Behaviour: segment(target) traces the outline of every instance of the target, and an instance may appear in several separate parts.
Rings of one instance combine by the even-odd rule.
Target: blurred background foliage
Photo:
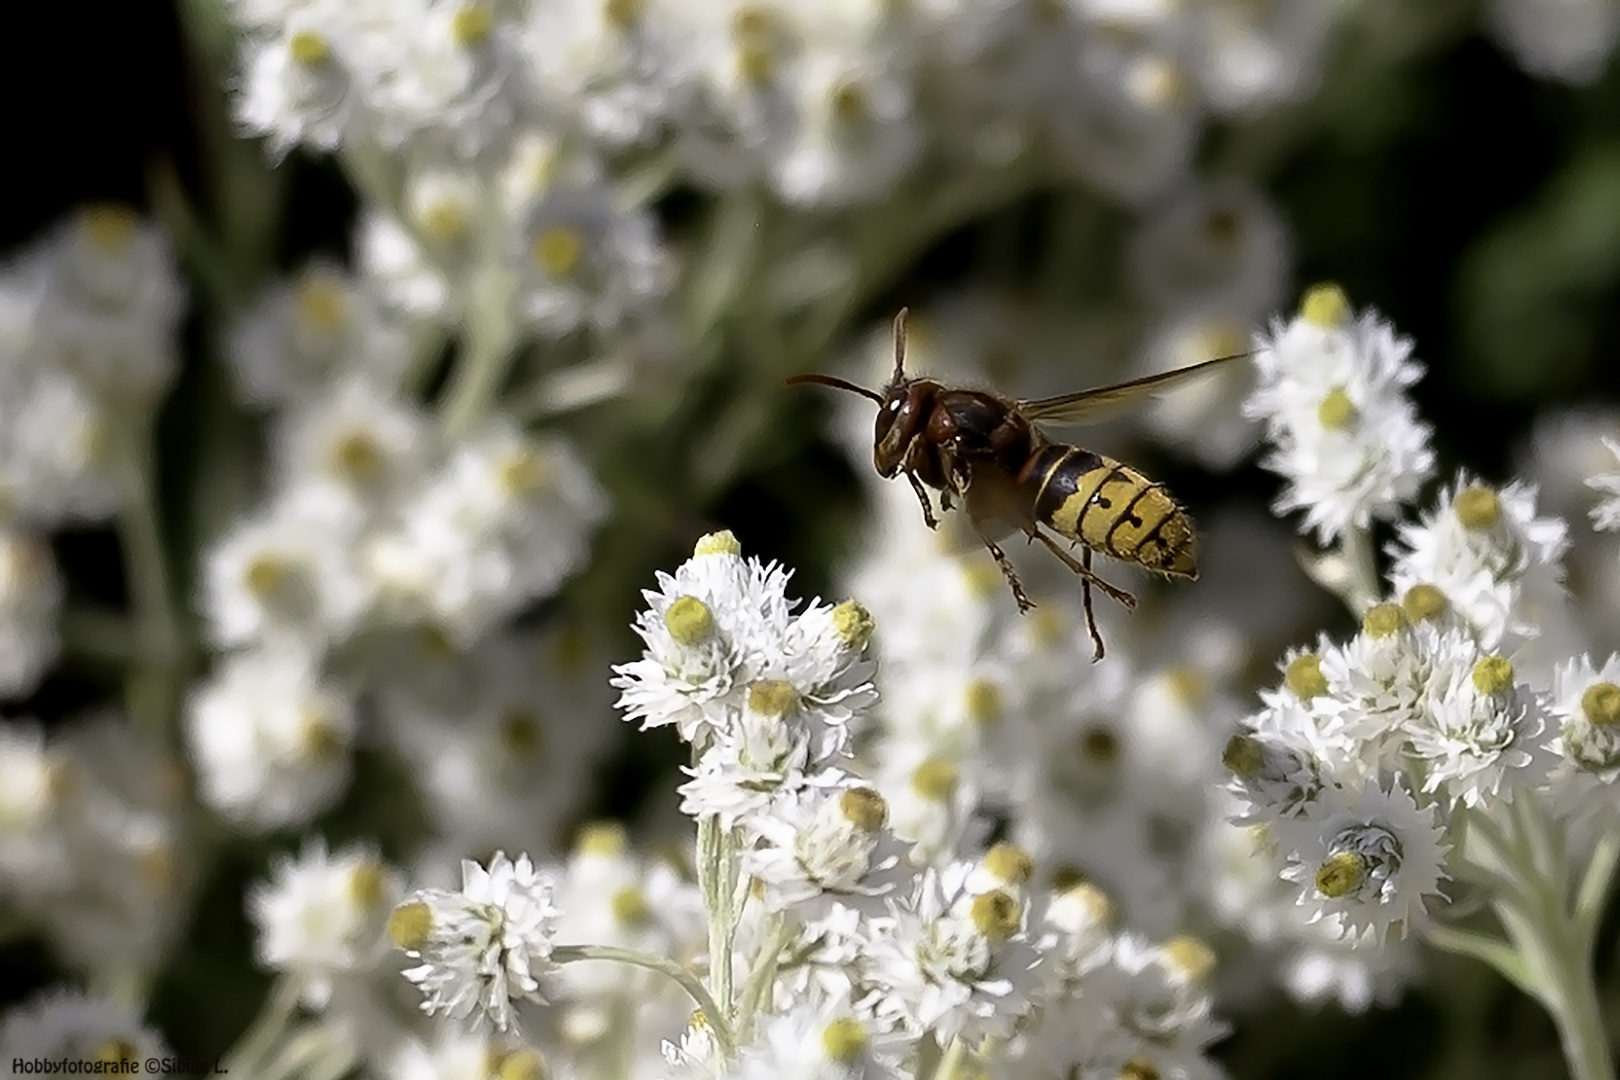
[[[1371,0],[1330,42],[1320,92],[1236,127],[1211,126],[1200,141],[1199,173],[1246,178],[1267,194],[1290,233],[1294,295],[1308,283],[1330,279],[1413,338],[1429,373],[1414,394],[1435,430],[1443,477],[1461,466],[1501,480],[1535,419],[1549,410],[1620,400],[1620,63],[1586,86],[1568,86],[1528,76],[1483,33],[1480,6],[1470,0]],[[780,389],[782,374],[831,365],[902,305],[928,309],[971,281],[1079,311],[1119,303],[1131,213],[1080,188],[1017,188],[1015,197],[910,248],[886,251],[867,311],[825,335],[815,355],[777,355],[744,325],[726,324],[669,396],[651,393],[560,417],[616,498],[615,516],[598,537],[592,567],[555,602],[589,615],[620,659],[636,648],[625,626],[655,568],[675,566],[701,532],[730,527],[753,553],[797,567],[800,595],[833,593],[836,566],[860,541],[861,490],[847,456],[827,439],[832,408],[824,396]],[[10,195],[0,216],[0,251],[18,246],[81,203],[111,199],[154,210],[154,185],[176,184],[234,252],[250,254],[209,281],[225,305],[319,253],[345,257],[358,200],[335,164],[296,153],[271,170],[259,146],[233,138],[222,88],[228,76],[228,41],[182,19],[169,0],[126,2],[31,6],[13,27],[16,55],[0,68],[11,124]],[[1399,1008],[1305,1014],[1282,1000],[1240,1025],[1220,1056],[1244,1078],[1554,1077],[1563,1074],[1554,1031],[1541,1009],[1477,965],[1442,955]],[[234,849],[214,869],[156,1000],[156,1014],[180,1052],[212,1055],[227,1046],[252,1015],[265,980],[246,963],[251,941],[238,901],[243,883],[262,873],[268,846]],[[232,411],[208,367],[189,363],[160,420],[165,489],[175,492],[253,452],[252,428]],[[1131,459],[1169,482],[1196,515],[1221,502],[1267,507],[1276,481],[1251,463],[1219,475],[1134,444]],[[363,755],[355,787],[369,796],[331,815],[329,837],[376,836],[395,849],[418,830],[387,764]],[[113,606],[125,600],[115,539],[105,531],[60,532],[56,552],[74,591]],[[19,710],[50,722],[105,697],[106,683],[70,657]],[[626,812],[667,764],[668,745],[644,739],[603,778],[600,812]],[[50,982],[54,964],[41,942],[22,937],[0,950],[7,1002]],[[1616,1032],[1620,1032],[1619,921],[1612,909],[1597,957]],[[711,204],[678,189],[658,204],[672,238],[702,224]],[[207,304],[194,304],[187,350],[198,353],[218,332]],[[1123,373],[1123,360],[1074,362],[1075,387]],[[194,550],[199,525],[163,499],[178,550]]]

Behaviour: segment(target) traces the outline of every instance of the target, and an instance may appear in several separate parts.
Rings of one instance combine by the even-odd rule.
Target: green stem
[[[766,943],[756,956],[755,963],[744,986],[738,1013],[738,1031],[745,1039],[752,1032],[754,1019],[761,1010],[777,976],[782,950],[797,937],[798,927],[787,923],[780,914],[770,915],[771,923],[764,936]]]
[[[965,1044],[959,1036],[951,1041],[932,1076],[934,1080],[953,1080],[960,1065],[965,1052]]]
[[[126,704],[135,726],[160,743],[168,740],[180,693],[180,616],[173,597],[154,481],[155,474],[153,434],[149,417],[140,422],[116,428],[123,493],[118,528],[133,609],[137,662],[126,681]]]
[[[276,981],[266,999],[259,1016],[226,1057],[223,1070],[231,1074],[252,1076],[257,1075],[267,1055],[282,1041],[292,1017],[297,1008],[300,995],[296,981],[283,977]]]
[[[553,950],[551,959],[559,964],[590,960],[617,962],[639,967],[665,975],[682,987],[699,1007],[714,1034],[722,1055],[728,1060],[735,1055],[736,1045],[729,1017],[721,1011],[714,998],[703,984],[691,971],[672,959],[638,951],[609,946],[584,945],[580,946],[562,946]]]
[[[1349,577],[1345,599],[1354,614],[1358,616],[1377,603],[1380,592],[1380,581],[1376,566],[1370,529],[1350,528],[1344,535],[1341,546],[1341,552],[1349,572]]]
[[[442,424],[447,435],[453,438],[464,435],[478,424],[491,407],[506,376],[510,344],[506,312],[487,311],[472,314],[464,352],[457,360],[442,412]]]

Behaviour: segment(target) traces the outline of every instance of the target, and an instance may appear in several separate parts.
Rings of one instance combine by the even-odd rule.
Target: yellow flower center
[[[1188,935],[1179,935],[1168,941],[1164,947],[1167,958],[1191,983],[1205,984],[1216,966],[1216,956],[1213,950],[1201,940]]]
[[[843,1017],[830,1022],[822,1032],[823,1049],[829,1060],[844,1065],[852,1065],[860,1058],[868,1043],[868,1035],[864,1026],[852,1017]]]
[[[626,886],[615,893],[611,900],[611,908],[615,921],[623,926],[637,926],[648,922],[651,911],[647,897],[641,889],[635,886]]]
[[[1018,931],[1021,919],[1021,909],[1015,898],[1003,890],[993,890],[975,897],[970,906],[969,917],[978,933],[990,941],[1005,941]]]
[[[329,333],[341,327],[345,322],[348,304],[348,296],[341,286],[324,273],[308,273],[299,281],[296,291],[296,301],[300,317],[317,331]]]
[[[709,638],[715,627],[712,611],[697,597],[683,596],[674,601],[664,614],[663,621],[676,642],[684,646],[694,646]]]
[[[536,449],[527,447],[515,450],[498,462],[496,472],[496,481],[501,490],[508,495],[515,497],[538,492],[548,488],[553,477],[552,463],[545,455]]]
[[[578,854],[608,857],[618,857],[624,855],[628,849],[627,831],[620,822],[609,820],[601,820],[588,823],[582,827],[576,840],[574,849]]]
[[[1406,615],[1401,605],[1386,602],[1375,605],[1364,614],[1362,621],[1363,631],[1372,639],[1383,639],[1391,636],[1406,626]]]
[[[912,773],[911,782],[914,791],[929,801],[943,803],[952,796],[959,781],[959,771],[955,765],[943,758],[930,758],[918,766]]]
[[[645,9],[645,0],[604,0],[602,9],[604,23],[611,28],[623,32],[631,29],[640,21]]]
[[[523,1048],[500,1054],[489,1071],[492,1080],[546,1080],[550,1073],[543,1057],[539,1052],[531,1048]]]
[[[1254,777],[1262,770],[1265,760],[1263,745],[1254,736],[1244,733],[1233,734],[1227,741],[1222,752],[1222,764],[1237,777],[1244,778]]]
[[[1099,765],[1110,765],[1119,758],[1119,742],[1115,733],[1111,728],[1099,725],[1090,728],[1083,732],[1079,741],[1079,752],[1082,760]]]
[[[322,706],[317,705],[307,708],[300,733],[300,746],[305,756],[316,761],[331,761],[340,755],[345,746],[343,735],[330,711]]]
[[[1285,671],[1284,682],[1288,689],[1302,700],[1308,700],[1328,692],[1329,687],[1321,668],[1321,660],[1318,655],[1311,653],[1303,653],[1290,662]]]
[[[132,209],[122,204],[104,203],[85,208],[80,217],[83,235],[92,247],[105,254],[117,254],[126,251],[132,242],[136,233],[139,219]]]
[[[1620,687],[1612,682],[1600,682],[1589,687],[1583,694],[1581,700],[1582,711],[1591,724],[1598,726],[1614,726],[1620,723]]]
[[[729,529],[718,532],[704,535],[695,544],[693,553],[694,557],[716,554],[739,556],[742,550],[740,543],[734,534]]]
[[[787,715],[799,706],[799,693],[790,681],[776,679],[758,680],[749,687],[748,704],[751,710],[761,715],[775,717],[782,717]]]
[[[1401,605],[1408,619],[1414,623],[1435,619],[1444,614],[1448,606],[1448,602],[1443,592],[1432,584],[1421,583],[1411,587],[1402,598]]]
[[[533,249],[534,261],[552,278],[562,278],[571,275],[579,264],[584,251],[584,240],[579,231],[567,226],[554,226],[542,232],[535,241]]]
[[[869,833],[877,832],[886,825],[888,817],[888,806],[880,793],[870,787],[854,787],[841,793],[839,801],[840,812],[844,819],[863,831]]]
[[[261,601],[269,599],[284,589],[294,575],[290,561],[266,552],[249,560],[243,574],[243,582],[248,592]]]
[[[433,918],[431,909],[426,903],[419,901],[407,901],[395,907],[391,913],[387,925],[388,938],[395,947],[403,951],[417,951],[428,941],[433,927]]]
[[[1500,519],[1501,507],[1496,493],[1484,485],[1473,485],[1459,492],[1452,507],[1458,519],[1465,528],[1472,531],[1485,531],[1494,527]]]
[[[538,717],[533,712],[522,709],[512,709],[501,719],[499,739],[502,748],[515,757],[532,757],[542,745],[542,725]]]
[[[1483,694],[1496,695],[1510,691],[1514,684],[1514,670],[1510,661],[1498,654],[1482,658],[1473,668],[1472,681],[1476,690]]]
[[[386,878],[383,867],[374,859],[368,858],[355,866],[350,875],[348,886],[348,894],[351,902],[358,910],[369,911],[376,909],[383,900]]]
[[[875,628],[875,622],[869,611],[857,601],[846,600],[835,607],[833,613],[834,628],[840,639],[852,650],[858,652],[865,648]]]
[[[464,49],[476,48],[484,43],[489,37],[493,28],[493,13],[482,4],[468,4],[461,7],[452,18],[450,33],[453,42]]]
[[[1357,418],[1358,411],[1346,392],[1341,388],[1335,388],[1318,404],[1318,421],[1325,430],[1340,431],[1350,428]]]
[[[1367,868],[1365,862],[1357,855],[1347,852],[1332,855],[1319,865],[1314,879],[1317,890],[1328,898],[1337,899],[1350,895],[1360,888],[1365,879]]]
[[[465,235],[468,224],[467,210],[464,204],[451,198],[440,198],[432,201],[422,208],[419,214],[419,225],[428,236],[441,243],[454,243]]]
[[[1343,291],[1336,284],[1326,283],[1311,287],[1305,294],[1301,302],[1300,315],[1307,322],[1325,329],[1338,328],[1347,322],[1350,312],[1349,302]]]
[[[331,461],[332,468],[338,477],[361,484],[374,480],[381,471],[384,458],[382,448],[368,431],[353,431],[344,434],[338,438],[332,448]]]
[[[330,58],[330,45],[326,38],[312,31],[302,30],[292,34],[287,43],[288,53],[297,65],[307,68],[311,68],[323,65]]]
[[[1000,720],[1003,716],[1004,704],[1003,694],[999,685],[990,679],[979,677],[971,681],[965,689],[965,708],[969,720],[981,726],[989,726]]]
[[[999,880],[1010,885],[1024,885],[1033,878],[1035,867],[1034,859],[1029,852],[1013,844],[1002,842],[994,845],[985,855],[984,864],[987,870]]]

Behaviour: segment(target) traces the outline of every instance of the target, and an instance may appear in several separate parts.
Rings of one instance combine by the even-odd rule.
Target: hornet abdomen
[[[1072,446],[1049,443],[1031,456],[1019,474],[1018,483],[1030,498],[1037,519],[1065,537],[1098,552],[1166,575],[1197,578],[1193,528],[1187,515],[1161,487],[1137,471],[1107,456]]]

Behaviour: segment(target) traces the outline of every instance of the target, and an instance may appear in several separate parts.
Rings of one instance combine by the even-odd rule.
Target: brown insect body
[[[926,488],[938,489],[945,510],[960,500],[973,527],[999,565],[1023,612],[1034,606],[997,540],[1018,531],[1041,542],[1082,579],[1083,600],[1097,660],[1105,654],[1090,606],[1093,585],[1130,608],[1136,598],[1102,580],[1090,567],[1093,551],[1173,577],[1197,578],[1195,535],[1189,517],[1162,486],[1113,458],[1047,438],[1033,419],[1045,414],[1059,421],[1084,419],[1104,407],[1126,403],[1202,368],[1239,357],[1229,357],[1124,384],[1035,402],[1017,402],[988,391],[947,387],[936,380],[904,376],[904,309],[895,320],[895,373],[882,394],[824,374],[795,376],[788,383],[819,383],[861,394],[879,404],[874,430],[874,466],[885,479],[905,475],[919,498],[927,525],[937,527]],[[1043,526],[1083,549],[1078,562],[1039,527]]]

